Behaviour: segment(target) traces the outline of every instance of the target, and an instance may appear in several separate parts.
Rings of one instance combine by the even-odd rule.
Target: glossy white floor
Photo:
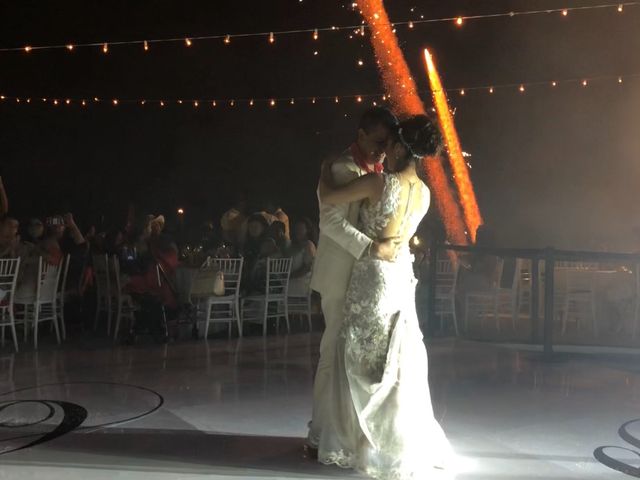
[[[310,413],[312,378],[320,336],[316,333],[237,340],[193,341],[166,346],[148,345],[129,347],[43,347],[40,352],[27,351],[16,355],[0,353],[0,479],[9,479],[166,479],[290,479],[359,478],[348,471],[322,466],[303,458],[302,443]],[[437,413],[461,460],[458,479],[612,479],[639,476],[640,421],[618,432],[622,424],[640,417],[640,364],[636,356],[564,356],[552,363],[541,362],[536,355],[478,344],[442,340],[429,344],[432,392]],[[604,446],[617,446],[602,450],[601,461],[628,471],[620,474],[596,459],[593,452]],[[623,468],[614,458],[629,466]]]

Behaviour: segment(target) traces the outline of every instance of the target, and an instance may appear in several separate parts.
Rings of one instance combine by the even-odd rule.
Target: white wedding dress
[[[394,263],[367,257],[358,260],[354,267],[346,298],[344,323],[336,345],[336,358],[326,424],[322,426],[318,452],[319,462],[355,469],[371,477],[382,480],[427,480],[431,478],[449,478],[445,471],[438,468],[448,466],[452,458],[452,450],[442,429],[434,417],[428,380],[428,359],[415,309],[415,279],[412,266],[412,256],[407,245]],[[413,191],[409,192],[407,204],[401,204],[401,185],[397,174],[385,174],[383,195],[378,203],[361,207],[361,230],[371,238],[378,238],[391,219],[404,214],[402,221],[408,232],[414,232],[429,208],[429,191],[421,181],[411,188],[423,188],[423,204],[408,211]]]

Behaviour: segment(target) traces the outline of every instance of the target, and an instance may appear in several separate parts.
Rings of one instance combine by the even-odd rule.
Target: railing
[[[558,250],[553,248],[537,249],[499,248],[437,244],[430,251],[429,275],[428,282],[428,317],[429,321],[435,318],[436,292],[437,279],[436,270],[438,255],[447,252],[483,254],[502,258],[527,259],[531,260],[530,322],[532,326],[531,343],[543,346],[544,356],[551,357],[554,352],[554,299],[556,266],[558,262],[593,262],[632,265],[636,288],[634,290],[635,301],[638,302],[638,270],[640,266],[640,254],[634,254]],[[540,313],[541,288],[540,283],[541,261],[544,267],[543,286],[544,302],[542,310],[542,326]]]

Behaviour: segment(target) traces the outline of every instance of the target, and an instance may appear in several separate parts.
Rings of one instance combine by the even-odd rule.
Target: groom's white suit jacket
[[[320,214],[320,234],[310,287],[324,296],[331,297],[344,297],[350,280],[351,274],[355,260],[361,257],[370,244],[372,240],[357,229],[360,208],[361,202],[337,205],[331,205],[323,204],[318,195]],[[343,185],[365,174],[356,164],[349,150],[346,150],[332,166],[332,171],[334,179],[339,185]]]

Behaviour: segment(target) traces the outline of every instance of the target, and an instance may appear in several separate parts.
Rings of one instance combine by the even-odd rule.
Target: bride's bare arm
[[[338,186],[335,182],[331,171],[332,161],[325,161],[322,166],[319,188],[319,193],[321,201],[328,204],[338,204],[349,203],[366,199],[376,199],[380,197],[383,187],[383,180],[381,175],[373,173],[362,176],[344,185]]]

